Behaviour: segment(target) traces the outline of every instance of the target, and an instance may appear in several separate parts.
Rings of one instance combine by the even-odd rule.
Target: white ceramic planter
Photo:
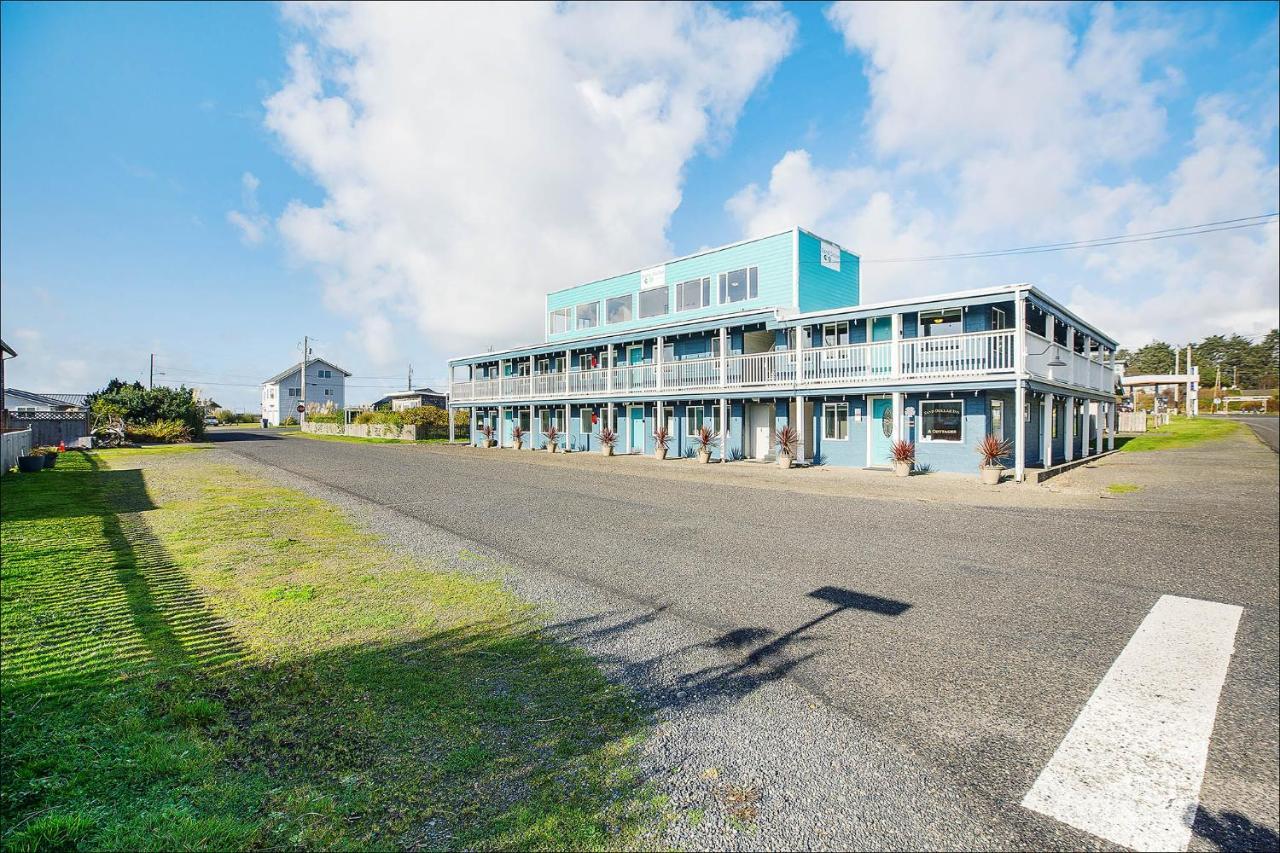
[[[1001,481],[1004,469],[999,466],[985,466],[980,469],[981,477],[981,482],[986,485],[998,485]]]
[[[893,461],[893,470],[895,475],[899,477],[908,477],[911,473],[913,463],[909,462]]]

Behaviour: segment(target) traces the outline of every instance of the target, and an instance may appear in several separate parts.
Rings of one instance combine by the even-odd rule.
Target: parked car
[[[217,417],[211,415],[204,418],[204,424],[207,426],[215,426],[219,424]]]

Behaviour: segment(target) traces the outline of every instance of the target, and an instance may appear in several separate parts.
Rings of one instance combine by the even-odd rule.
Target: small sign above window
[[[666,286],[665,275],[665,265],[663,265],[641,271],[641,289],[646,290],[652,288]]]
[[[820,245],[820,254],[822,266],[833,270],[839,273],[841,266],[841,250],[839,246],[833,243],[822,241]]]

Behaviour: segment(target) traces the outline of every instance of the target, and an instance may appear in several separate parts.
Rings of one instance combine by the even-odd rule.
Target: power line
[[[1033,254],[1110,246],[1145,242],[1248,228],[1266,224],[1280,214],[1274,212],[1262,215],[1210,222],[1161,230],[1083,240],[1033,245],[1013,248],[928,256],[864,259],[860,263],[898,263],[977,259],[1012,255]]]

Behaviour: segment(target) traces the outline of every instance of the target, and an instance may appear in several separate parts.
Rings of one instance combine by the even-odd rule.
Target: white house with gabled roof
[[[345,406],[345,379],[352,374],[324,359],[314,358],[307,362],[305,388],[300,380],[301,371],[298,363],[263,382],[261,394],[261,415],[264,426],[277,426],[288,417],[299,418],[298,407],[304,403],[310,407],[324,406],[327,402],[340,409]]]

